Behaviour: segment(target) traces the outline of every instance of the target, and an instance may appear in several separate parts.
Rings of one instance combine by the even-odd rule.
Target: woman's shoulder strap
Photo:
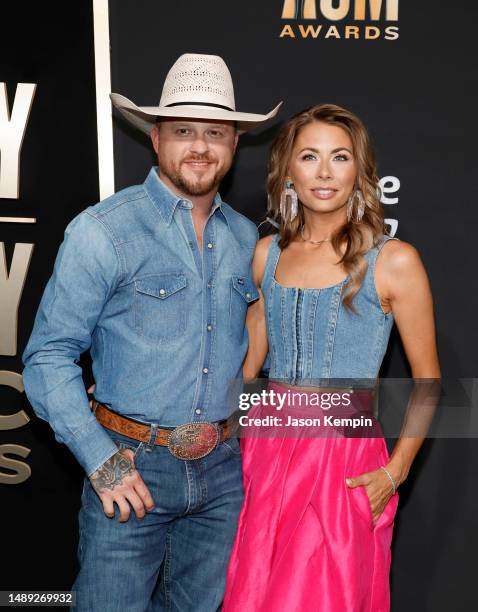
[[[387,235],[384,234],[379,242],[376,247],[377,251],[380,252],[380,251],[387,242],[391,240],[399,240],[398,238]]]
[[[262,280],[261,285],[262,289],[265,290],[268,288],[275,274],[275,270],[280,253],[280,249],[278,244],[279,238],[279,234],[274,234],[271,239],[268,248],[266,263]]]
[[[369,278],[370,282],[373,282],[375,266],[377,258],[382,249],[385,244],[391,240],[398,240],[400,239],[387,235],[383,235],[379,242],[367,252],[366,257],[368,263],[368,267],[366,276]]]
[[[374,246],[367,252],[366,256],[369,261],[374,261],[386,243],[391,240],[399,240],[397,238],[384,234],[380,239],[375,246]]]

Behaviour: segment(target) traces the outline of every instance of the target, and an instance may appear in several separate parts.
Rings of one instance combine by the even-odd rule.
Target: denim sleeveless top
[[[339,386],[354,384],[367,387],[374,385],[386,350],[393,322],[393,315],[384,313],[375,287],[374,274],[376,259],[382,247],[392,237],[384,236],[380,243],[365,254],[368,266],[362,285],[352,301],[356,314],[346,309],[342,304],[341,295],[342,289],[349,277],[336,285],[324,288],[288,288],[281,285],[275,280],[275,273],[281,252],[278,245],[279,235],[273,237],[269,249],[266,266],[261,286],[264,297],[269,350],[264,369],[269,369],[269,378],[292,384],[308,384],[321,385],[334,384]]]

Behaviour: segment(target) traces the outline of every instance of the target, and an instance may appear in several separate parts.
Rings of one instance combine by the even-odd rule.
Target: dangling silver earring
[[[298,214],[298,198],[292,182],[290,178],[287,178],[286,185],[281,194],[280,203],[280,212],[283,222],[286,223],[287,221],[287,197],[289,197],[291,201],[290,208],[290,221],[292,222]]]
[[[355,192],[352,192],[349,197],[347,201],[347,206],[346,210],[347,214],[347,222],[351,222],[353,215],[353,204],[355,196]]]
[[[357,202],[356,221],[361,223],[365,210],[365,206],[366,206],[362,191],[360,189],[356,189],[349,197],[347,204],[347,219],[349,223],[353,219],[354,205],[355,199]]]
[[[365,200],[362,192],[359,188],[356,192],[357,204],[357,222],[361,222],[364,215],[365,209]]]

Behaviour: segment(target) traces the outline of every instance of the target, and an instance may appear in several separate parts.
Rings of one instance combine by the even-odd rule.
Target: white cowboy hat
[[[244,132],[254,128],[274,117],[281,105],[281,101],[268,115],[236,112],[233,85],[230,73],[223,59],[218,56],[198,54],[182,54],[170,69],[165,80],[159,106],[153,107],[139,107],[127,98],[117,93],[109,94],[113,104],[130,123],[149,135],[158,117],[181,117],[195,119],[228,120],[236,121],[238,132]]]

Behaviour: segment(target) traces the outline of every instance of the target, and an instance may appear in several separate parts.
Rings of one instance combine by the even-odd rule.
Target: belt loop
[[[152,451],[155,445],[156,435],[157,435],[157,431],[159,427],[157,424],[151,424],[150,431],[150,436],[149,440],[146,444],[145,451],[150,452]]]
[[[92,395],[88,395],[88,398],[90,402],[90,406],[93,413],[96,417],[96,411],[98,407],[99,404],[98,403]]]

